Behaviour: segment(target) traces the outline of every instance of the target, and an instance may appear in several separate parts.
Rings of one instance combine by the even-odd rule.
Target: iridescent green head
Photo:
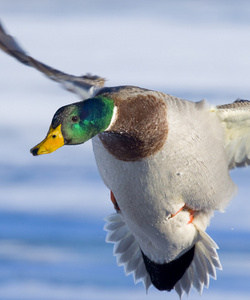
[[[111,99],[101,96],[96,96],[98,97],[91,98],[84,101],[72,104],[62,107],[55,113],[48,133],[46,137],[42,142],[31,149],[31,154],[36,155],[50,153],[64,145],[74,145],[83,143],[100,133],[106,130],[110,125],[114,110],[114,103]]]

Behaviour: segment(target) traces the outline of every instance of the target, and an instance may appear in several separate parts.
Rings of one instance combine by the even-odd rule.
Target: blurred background
[[[33,158],[28,150],[45,137],[54,113],[61,106],[78,101],[76,96],[63,90],[57,84],[48,80],[36,71],[19,63],[0,51],[0,272],[0,300],[111,299],[179,299],[174,290],[170,293],[160,292],[151,287],[147,296],[142,284],[134,285],[132,276],[125,277],[123,269],[116,266],[116,261],[112,254],[112,245],[105,243],[104,216],[114,212],[108,192],[100,178],[93,157],[91,142],[76,147],[64,147],[49,155]],[[131,84],[160,91],[192,101],[206,100],[214,105],[232,102],[238,98],[250,99],[249,75],[250,71],[250,1],[237,0],[184,1],[116,0],[45,0],[41,1],[23,0],[0,1],[0,19],[5,27],[33,57],[55,68],[74,75],[81,75],[89,72],[107,78],[107,86]],[[218,281],[211,280],[209,290],[204,290],[202,299],[250,299],[250,217],[249,191],[250,173],[249,168],[232,171],[233,180],[239,185],[239,193],[224,213],[216,213],[207,231],[220,247],[219,253],[224,271],[218,271]],[[192,290],[190,299],[201,299],[197,292]]]

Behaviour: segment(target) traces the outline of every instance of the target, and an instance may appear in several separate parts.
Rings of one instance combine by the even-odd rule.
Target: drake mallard
[[[192,286],[201,293],[204,285],[208,288],[210,276],[216,279],[216,268],[221,269],[216,243],[207,235],[205,231],[215,210],[223,211],[235,193],[235,186],[228,172],[232,168],[249,165],[250,161],[250,102],[246,100],[238,100],[231,104],[212,107],[204,101],[195,103],[159,92],[133,86],[103,87],[105,81],[102,77],[88,75],[79,77],[66,74],[50,67],[27,55],[14,39],[0,26],[0,48],[21,62],[42,72],[51,79],[60,83],[67,89],[81,96],[81,101],[59,108],[54,116],[48,133],[44,141],[31,149],[33,155],[50,153],[64,145],[76,145],[92,139],[96,162],[102,178],[109,190],[116,212],[106,218],[107,242],[114,243],[114,253],[117,257],[118,264],[124,266],[126,274],[133,274],[135,282],[142,281],[147,289],[152,285],[161,290],[176,290],[180,297],[185,293],[188,295]]]

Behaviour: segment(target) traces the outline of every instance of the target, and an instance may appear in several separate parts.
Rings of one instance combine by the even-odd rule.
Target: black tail
[[[195,246],[194,246],[180,257],[168,263],[163,264],[159,264],[152,261],[142,252],[142,254],[146,268],[147,272],[148,272],[153,285],[159,290],[165,290],[169,291],[174,288],[175,284],[181,279],[187,269],[190,265],[193,259],[194,255]]]

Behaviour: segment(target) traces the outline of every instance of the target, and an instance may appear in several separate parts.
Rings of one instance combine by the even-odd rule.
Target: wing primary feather
[[[52,80],[61,83],[64,88],[70,91],[79,95],[82,100],[86,99],[94,95],[99,89],[103,87],[105,83],[105,79],[101,77],[88,74],[81,76],[76,76],[64,73],[45,64],[40,62],[27,54],[11,35],[8,35],[4,28],[0,22],[0,48],[9,55],[13,57],[25,65],[30,66],[36,69],[41,72]]]

